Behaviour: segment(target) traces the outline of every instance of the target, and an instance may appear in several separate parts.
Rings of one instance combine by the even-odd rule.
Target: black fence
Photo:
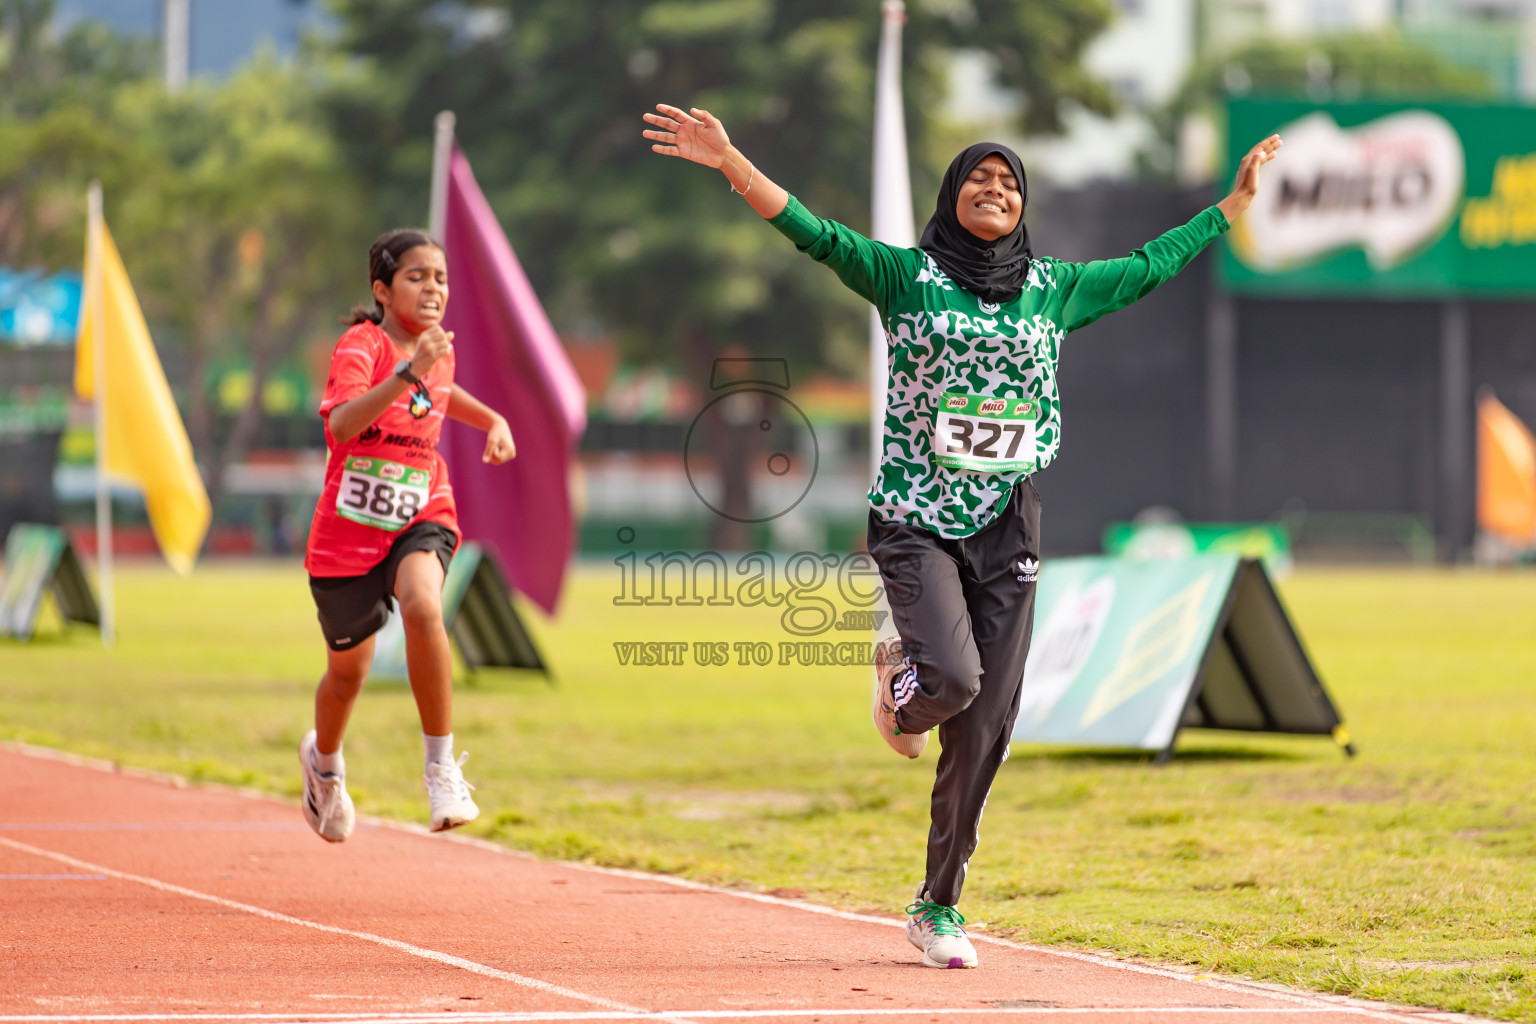
[[[1068,337],[1061,360],[1063,440],[1060,458],[1037,482],[1046,502],[1045,545],[1054,554],[1096,551],[1104,526],[1152,506],[1167,506],[1189,519],[1288,520],[1328,525],[1333,539],[1396,543],[1395,520],[1432,529],[1444,557],[1462,557],[1472,540],[1475,493],[1474,395],[1486,386],[1527,423],[1536,425],[1536,302],[1468,302],[1463,366],[1447,365],[1444,302],[1238,300],[1232,303],[1236,348],[1229,485],[1214,457],[1211,363],[1215,291],[1213,250],[1206,252],[1175,279],[1140,302]],[[1212,201],[1211,192],[1128,185],[1041,194],[1027,210],[1035,251],[1076,261],[1119,256],[1192,216]]]

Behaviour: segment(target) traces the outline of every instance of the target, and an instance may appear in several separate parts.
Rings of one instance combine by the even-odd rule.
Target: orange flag
[[[1478,484],[1477,507],[1478,525],[1484,531],[1516,545],[1536,545],[1536,439],[1523,422],[1491,395],[1484,394],[1478,401]]]

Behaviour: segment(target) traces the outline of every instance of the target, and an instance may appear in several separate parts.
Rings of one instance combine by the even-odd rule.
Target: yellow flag
[[[1479,528],[1513,543],[1524,545],[1536,542],[1536,440],[1529,429],[1506,407],[1490,395],[1484,395],[1478,401],[1478,461],[1477,512]]]
[[[91,266],[88,244],[83,307],[76,349],[75,389],[82,399],[93,399],[98,385],[104,380],[106,462],[109,477],[137,485],[143,491],[153,531],[166,561],[179,573],[189,574],[210,523],[211,509],[204,485],[195,465],[191,445],[174,402],[129,278],[105,222],[99,223],[101,266]],[[93,288],[99,288],[104,333],[105,371],[95,366],[96,358]]]

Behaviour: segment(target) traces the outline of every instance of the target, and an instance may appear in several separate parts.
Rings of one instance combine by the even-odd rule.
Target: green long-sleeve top
[[[1004,506],[1016,481],[1051,464],[1060,446],[1061,418],[1056,376],[1061,343],[1067,334],[1131,303],[1173,276],[1229,226],[1224,214],[1214,206],[1122,258],[1080,264],[1042,256],[1031,261],[1025,288],[1005,303],[989,303],[953,283],[923,250],[876,243],[839,223],[814,216],[793,196],[784,210],[770,221],[802,251],[833,269],[849,288],[876,306],[888,338],[887,404],[880,471],[867,497],[881,518],[921,526],[944,538],[964,538],[984,528]]]

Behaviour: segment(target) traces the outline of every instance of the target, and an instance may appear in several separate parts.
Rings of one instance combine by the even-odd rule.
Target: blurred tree
[[[1152,177],[1172,177],[1176,171],[1179,130],[1190,116],[1221,118],[1225,100],[1232,96],[1303,97],[1316,101],[1402,99],[1421,101],[1438,99],[1471,100],[1492,98],[1494,85],[1486,74],[1453,64],[1435,52],[1393,34],[1329,36],[1312,41],[1260,40],[1220,57],[1204,60],[1195,66],[1172,101],[1154,116],[1155,141],[1140,158],[1144,171]]]
[[[0,0],[0,112],[12,115],[39,115],[50,105],[65,99],[104,96],[117,86],[154,73],[157,51],[155,39],[118,35],[99,22],[78,21],[60,36],[56,35],[53,20],[55,0]]]
[[[858,376],[867,372],[864,305],[759,220],[718,175],[651,154],[639,115],[660,101],[705,107],[721,117],[736,144],[816,212],[868,227],[873,70],[880,20],[877,0],[480,0],[468,3],[409,0],[338,0],[333,8],[342,26],[338,47],[371,63],[332,95],[333,122],[356,166],[382,187],[380,225],[425,219],[434,113],[453,108],[462,145],[558,326],[567,331],[600,328],[616,334],[631,357],[681,360],[695,381],[708,381],[710,362],[729,346],[788,359],[797,371],[829,365]],[[1107,112],[1110,94],[1079,66],[1080,51],[1110,16],[1105,0],[912,0],[904,50],[909,133],[917,154],[940,112],[950,51],[969,47],[991,54],[999,83],[1023,94],[1023,128],[1053,131],[1069,103]],[[925,210],[937,172],[920,167],[918,211]],[[745,535],[726,525],[716,543],[731,545]],[[726,473],[746,471],[720,449]]]
[[[103,180],[107,218],[147,315],[181,341],[187,365],[189,432],[216,505],[221,495],[224,468],[244,455],[263,420],[263,389],[270,375],[319,332],[336,333],[335,318],[364,287],[369,226],[365,223],[366,193],[340,154],[318,100],[325,70],[259,57],[226,81],[199,80],[173,97],[152,77],[93,83],[89,69],[49,80],[47,74],[68,62],[43,35],[33,35],[28,60],[38,77],[21,76],[18,91],[35,97],[38,107],[0,108],[0,261],[78,268],[84,249],[84,190],[91,177]],[[217,436],[206,371],[219,355],[232,355],[251,364],[251,387],[228,432]]]
[[[351,172],[326,124],[318,98],[324,75],[318,70],[261,56],[224,82],[197,81],[173,97],[155,83],[145,83],[120,95],[118,120],[154,147],[166,174],[154,187],[131,188],[119,207],[121,230],[143,245],[135,271],[156,299],[156,308],[182,328],[187,338],[193,387],[188,428],[205,459],[211,498],[220,497],[224,467],[244,457],[264,418],[263,395],[270,376],[318,334],[339,334],[337,319],[366,288],[366,253],[372,234],[366,218],[366,192]],[[250,364],[251,388],[228,433],[216,447],[207,366],[221,349],[242,355]]]

